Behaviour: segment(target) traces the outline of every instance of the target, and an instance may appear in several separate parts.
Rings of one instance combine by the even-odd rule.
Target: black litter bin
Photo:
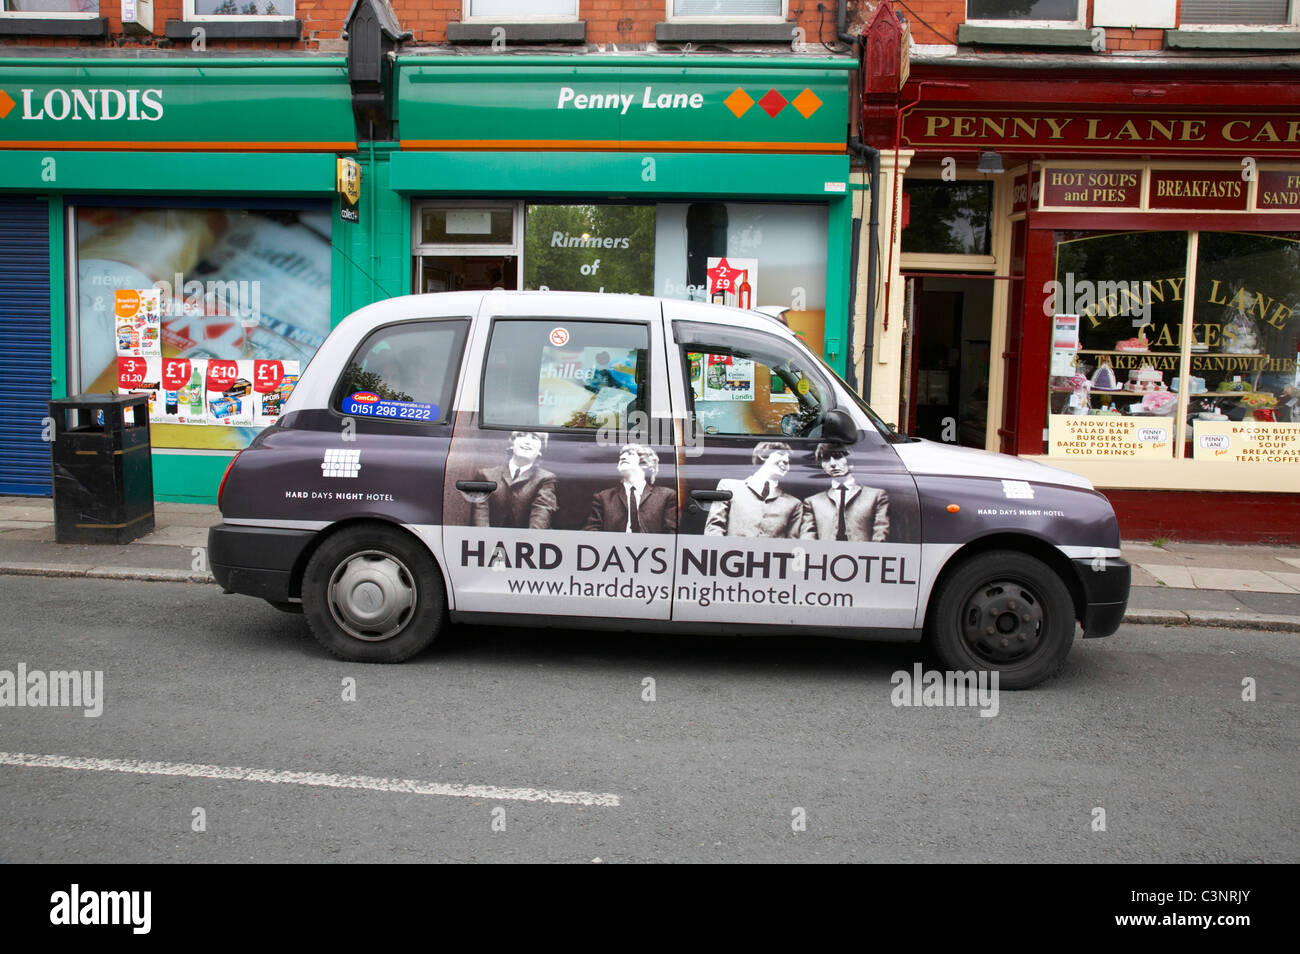
[[[49,401],[50,415],[55,423],[52,460],[56,542],[123,544],[151,532],[155,528],[148,395],[86,394]]]

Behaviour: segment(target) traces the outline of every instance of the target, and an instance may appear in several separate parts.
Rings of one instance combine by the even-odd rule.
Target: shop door
[[[540,311],[537,298],[486,297],[482,312],[491,322],[476,335],[469,366],[484,368],[480,382],[466,381],[448,463],[444,499],[444,546],[458,613],[503,613],[534,617],[668,620],[670,614],[678,512],[676,469],[658,301],[651,299],[581,298],[555,293],[553,311]]]
[[[47,202],[41,200],[0,200],[0,494],[48,496],[51,492],[51,463],[49,446],[43,438],[43,420],[47,415],[51,384],[50,270]]]
[[[908,279],[912,289],[908,339],[911,368],[907,397],[909,434],[939,442],[984,448],[987,417],[989,358],[993,281],[984,279],[927,277]]]
[[[672,326],[693,440],[686,440],[681,465],[683,504],[673,619],[692,622],[769,624],[807,627],[853,625],[909,629],[914,623],[920,565],[918,498],[913,480],[878,431],[863,431],[854,445],[829,444],[820,438],[824,411],[834,403],[832,386],[816,363],[787,341],[758,332],[678,321]]]

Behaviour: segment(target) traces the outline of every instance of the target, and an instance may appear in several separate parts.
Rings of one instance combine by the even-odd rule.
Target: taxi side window
[[[757,339],[745,340],[741,333],[731,332],[720,336],[716,343],[703,339],[682,344],[694,415],[706,433],[741,436],[814,437],[819,432],[824,411],[824,392],[820,377],[810,372],[811,359],[775,340]]]
[[[466,318],[404,323],[380,328],[368,335],[353,356],[340,378],[333,405],[345,414],[436,424],[449,418],[457,372],[468,325]]]
[[[494,322],[482,382],[482,422],[488,426],[580,429],[627,426],[629,414],[647,408],[648,327],[641,324],[548,318],[544,319],[499,319]]]

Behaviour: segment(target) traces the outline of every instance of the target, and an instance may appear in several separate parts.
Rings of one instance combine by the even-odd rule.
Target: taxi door
[[[773,624],[806,628],[857,626],[875,629],[912,629],[915,620],[920,572],[920,518],[916,485],[898,457],[861,410],[839,399],[826,370],[795,344],[775,334],[690,320],[669,320],[669,348],[674,351],[675,399],[680,394],[685,415],[680,480],[683,496],[673,620],[725,623]],[[858,439],[850,443],[825,440],[822,432],[828,410],[853,420]],[[673,304],[665,303],[665,320],[673,317]]]
[[[542,296],[486,295],[473,332],[470,367],[483,370],[465,383],[452,439],[444,495],[444,550],[458,616],[483,613],[554,617],[668,620],[679,506],[660,307],[655,299],[630,296],[569,296],[558,292]]]

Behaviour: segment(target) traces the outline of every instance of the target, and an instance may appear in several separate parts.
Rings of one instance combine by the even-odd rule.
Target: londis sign
[[[0,62],[0,149],[54,149],[156,151],[353,151],[356,147],[349,87],[343,62],[262,66],[236,65],[237,61],[206,61],[201,65],[129,65],[119,62],[69,60],[67,66],[32,66],[13,59]]]
[[[21,89],[21,119],[25,121],[38,121],[47,119],[58,122],[70,119],[74,121],[157,121],[162,119],[164,112],[161,89],[74,88],[68,89],[55,87],[48,90],[38,99],[34,88]],[[0,91],[0,114],[7,116],[15,104],[6,92]]]
[[[1030,112],[1003,109],[989,110],[961,107],[920,107],[906,112],[903,122],[903,145],[910,148],[1032,149],[1036,152],[1174,152],[1186,150],[1243,154],[1294,153],[1300,149],[1300,120],[1292,113],[1201,112],[1197,113],[1124,113],[1047,110]]]

